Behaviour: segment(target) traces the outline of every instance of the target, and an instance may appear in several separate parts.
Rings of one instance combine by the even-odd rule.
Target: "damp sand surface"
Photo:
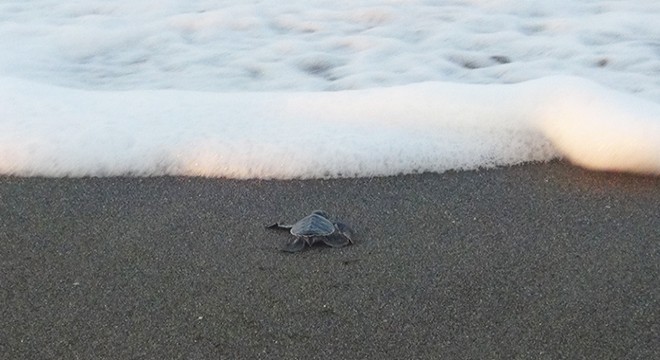
[[[487,170],[355,179],[274,181],[175,177],[127,178],[0,178],[0,318],[0,357],[7,359],[40,358],[195,359],[242,358],[551,358],[570,357],[609,358],[654,358],[659,356],[660,306],[660,178],[588,171],[558,161]],[[292,222],[319,207],[354,226],[356,233],[355,245],[339,249],[316,246],[295,255],[277,250],[289,239],[285,232],[269,231],[263,226],[278,221]]]

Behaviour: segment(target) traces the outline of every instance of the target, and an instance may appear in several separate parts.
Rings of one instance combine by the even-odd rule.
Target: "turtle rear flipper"
[[[292,225],[284,224],[278,222],[270,225],[268,225],[265,227],[269,229],[284,230],[290,230],[292,227]]]
[[[281,250],[287,252],[291,252],[291,253],[300,251],[304,248],[306,243],[304,238],[300,237],[296,237],[296,238],[285,245]]]

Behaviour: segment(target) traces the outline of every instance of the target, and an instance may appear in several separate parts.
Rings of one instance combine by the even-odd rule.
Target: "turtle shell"
[[[335,227],[333,223],[322,214],[322,212],[315,212],[294,223],[290,231],[292,235],[306,237],[326,236],[335,232]]]

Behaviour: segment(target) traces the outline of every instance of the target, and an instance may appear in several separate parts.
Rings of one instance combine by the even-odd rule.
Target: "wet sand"
[[[290,181],[243,181],[180,177],[55,179],[0,177],[0,359],[83,359],[388,358],[533,358],[652,359],[660,355],[660,178],[585,171],[560,161],[489,170],[362,179]],[[341,249],[314,247],[295,255],[277,250],[290,237],[284,232],[264,230],[264,225],[278,221],[292,222],[319,207],[354,226],[357,244]]]

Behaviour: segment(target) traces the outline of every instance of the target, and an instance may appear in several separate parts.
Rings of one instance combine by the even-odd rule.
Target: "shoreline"
[[[131,178],[37,178],[0,177],[0,270],[2,274],[0,315],[6,322],[0,333],[0,358],[313,358],[333,356],[351,358],[500,358],[527,357],[654,358],[660,354],[656,339],[660,331],[658,278],[660,271],[660,178],[588,171],[560,161],[483,170],[368,178],[313,180],[239,180],[175,177]],[[319,208],[352,225],[356,231],[355,244],[338,250],[315,246],[295,255],[278,251],[289,234],[264,230],[264,225],[278,221],[291,222]]]

